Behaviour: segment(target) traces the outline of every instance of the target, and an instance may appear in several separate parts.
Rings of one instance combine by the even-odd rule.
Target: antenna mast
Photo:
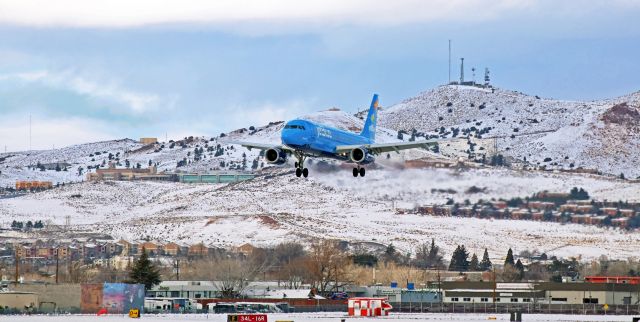
[[[32,148],[32,116],[30,113],[29,118],[29,149],[31,152]]]
[[[451,41],[449,38],[448,45],[448,84],[452,83],[451,82]]]

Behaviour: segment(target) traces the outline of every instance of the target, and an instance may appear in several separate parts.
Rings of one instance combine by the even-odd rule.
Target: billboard
[[[84,313],[95,313],[105,308],[108,313],[128,313],[131,308],[142,310],[144,305],[145,288],[143,284],[106,283],[102,284],[83,284],[81,290],[81,311]]]
[[[80,305],[82,313],[95,313],[99,311],[103,306],[103,284],[81,284],[81,298]]]

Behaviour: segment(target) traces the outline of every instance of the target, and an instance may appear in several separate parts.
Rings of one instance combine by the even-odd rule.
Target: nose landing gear
[[[309,169],[305,168],[304,167],[305,156],[304,155],[300,153],[296,153],[296,157],[299,161],[295,162],[296,171],[295,173],[297,178],[302,176],[306,178],[309,174]]]

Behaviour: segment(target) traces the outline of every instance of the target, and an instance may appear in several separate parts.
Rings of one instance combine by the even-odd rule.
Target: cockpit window
[[[305,129],[304,126],[300,125],[287,125],[283,128],[288,129],[299,129],[303,130]]]

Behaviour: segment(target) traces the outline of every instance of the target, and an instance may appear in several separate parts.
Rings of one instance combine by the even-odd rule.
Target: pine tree
[[[392,245],[394,244],[389,244],[386,249],[384,255],[386,261],[396,261],[397,257],[397,253],[396,248]]]
[[[519,274],[519,278],[520,280],[524,278],[524,266],[520,260],[521,259],[518,259],[515,265],[515,268],[518,270]]]
[[[474,253],[472,256],[469,266],[469,271],[478,271],[480,270],[478,258],[476,254]]]
[[[449,266],[449,271],[467,271],[469,268],[468,253],[464,245],[459,245],[454,252]]]
[[[468,271],[469,267],[469,262],[468,257],[469,259],[469,254],[466,250],[465,246],[461,245],[460,247],[460,251],[458,255],[459,256],[458,260],[462,271]]]
[[[135,284],[144,284],[146,291],[150,289],[161,282],[159,270],[157,269],[149,259],[148,255],[145,248],[143,247],[141,255],[131,268],[129,272],[129,278],[128,283]]]
[[[440,254],[440,249],[439,247],[435,245],[435,241],[432,237],[432,242],[430,247],[429,249],[429,253],[427,259],[427,266],[432,268],[435,267],[439,267],[443,266],[442,260],[442,256]]]
[[[482,260],[479,265],[480,270],[483,271],[488,271],[492,269],[492,264],[489,258],[488,252],[486,248],[485,249]]]
[[[449,268],[448,270],[450,271],[454,271],[456,270],[458,266],[457,259],[457,254],[459,253],[460,247],[461,246],[457,246],[457,247],[454,251],[451,258]]]
[[[515,263],[512,250],[513,249],[509,248],[505,261],[504,266],[510,265],[513,266],[515,265]]]

